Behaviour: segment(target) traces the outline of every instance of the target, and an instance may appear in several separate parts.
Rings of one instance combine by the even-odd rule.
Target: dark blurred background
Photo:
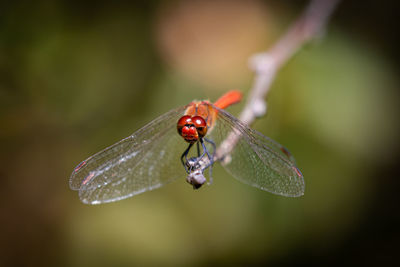
[[[343,1],[338,7],[326,32],[299,52],[279,73],[270,94],[268,115],[255,123],[253,127],[288,147],[295,156],[306,180],[306,194],[300,198],[286,198],[273,195],[240,183],[219,166],[215,167],[214,184],[195,192],[183,179],[162,188],[112,204],[88,206],[81,203],[76,192],[69,190],[68,176],[80,161],[123,138],[164,112],[195,99],[215,99],[229,89],[240,89],[246,94],[251,86],[253,74],[247,67],[248,57],[270,47],[303,9],[307,1],[199,1],[148,1],[127,3],[91,1],[2,1],[0,5],[0,238],[0,266],[98,266],[171,265],[175,266],[234,265],[342,265],[346,263],[365,265],[395,265],[399,248],[400,235],[398,166],[399,154],[399,54],[397,32],[398,11],[391,1]],[[228,110],[235,114],[240,110],[238,106]]]

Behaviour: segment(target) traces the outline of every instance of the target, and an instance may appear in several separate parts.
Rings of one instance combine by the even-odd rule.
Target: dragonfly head
[[[196,142],[201,138],[205,136],[207,132],[207,125],[205,119],[200,116],[196,116],[184,115],[178,120],[177,124],[177,128],[179,135],[181,135],[185,141],[192,144]]]

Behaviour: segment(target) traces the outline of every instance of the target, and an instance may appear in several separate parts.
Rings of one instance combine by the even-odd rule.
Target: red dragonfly
[[[284,196],[296,197],[304,194],[304,180],[300,170],[296,166],[294,158],[286,148],[271,139],[252,129],[223,109],[241,100],[241,93],[237,91],[230,91],[224,95],[213,104],[208,101],[194,101],[185,106],[174,109],[155,119],[145,126],[126,138],[81,162],[73,171],[70,178],[70,187],[74,190],[78,190],[81,201],[86,204],[98,204],[121,200],[149,190],[153,190],[184,176],[186,172],[188,182],[196,189],[200,188],[206,181],[203,172],[209,168],[209,179],[211,183],[211,171],[215,161],[220,161],[226,170],[237,179],[245,183],[265,191]],[[226,154],[219,155],[217,146],[223,147],[224,141],[234,139],[233,149],[227,150]]]

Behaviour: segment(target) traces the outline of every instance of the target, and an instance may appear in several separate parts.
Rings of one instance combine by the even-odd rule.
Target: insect
[[[275,194],[292,197],[304,195],[304,180],[300,170],[296,166],[294,158],[286,148],[271,139],[252,129],[223,109],[241,100],[241,93],[237,91],[230,91],[224,95],[213,104],[208,101],[194,101],[185,106],[174,109],[155,119],[145,126],[126,138],[90,157],[77,165],[70,177],[70,188],[79,191],[79,196],[82,202],[88,204],[100,204],[124,199],[146,191],[155,189],[187,175],[187,181],[196,189],[200,188],[206,181],[204,171],[208,168],[210,183],[212,179],[212,167],[216,160],[221,162],[225,169],[238,180],[255,187]],[[223,148],[229,139],[234,140],[233,148],[226,153],[217,156],[219,147]]]

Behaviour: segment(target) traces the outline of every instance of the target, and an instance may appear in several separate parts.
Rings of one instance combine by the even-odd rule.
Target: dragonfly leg
[[[212,165],[213,167],[212,162],[213,164],[210,154],[209,154],[204,142],[202,142],[203,149],[206,153],[208,158],[209,158],[210,162],[207,166],[205,166],[204,170],[208,168],[209,168],[209,184],[211,184],[213,180],[212,177]]]
[[[205,146],[202,138],[201,137],[197,143],[198,149],[198,157],[194,157],[190,159],[189,158],[190,164],[190,165],[196,168],[196,167],[203,157],[207,154],[209,158],[209,154],[207,148]],[[198,143],[200,142],[202,144],[203,152],[200,156],[200,152],[199,145]],[[203,170],[207,168],[209,166],[206,166]],[[186,157],[186,162],[188,162],[187,158]],[[192,170],[191,168],[188,170]]]
[[[204,140],[212,145],[213,149],[212,158],[210,158],[211,162],[211,164],[213,164],[215,155],[216,153],[216,147],[215,143],[211,140],[210,139],[204,138]]]
[[[209,184],[211,184],[213,179],[212,178],[212,168],[214,161],[213,159],[215,155],[216,147],[214,142],[208,139],[202,138],[200,138],[196,145],[197,147],[197,157],[190,158],[188,161],[187,156],[189,152],[189,151],[193,144],[189,144],[189,146],[184,152],[181,157],[181,161],[184,166],[187,173],[190,174],[192,170],[196,170],[198,167],[199,169],[198,164],[206,154],[209,160],[210,161],[208,165],[203,168],[200,169],[202,173],[205,169],[209,168]],[[204,141],[205,141],[211,144],[213,148],[213,152],[211,156],[206,146]],[[201,155],[200,154],[200,144],[202,145],[203,151]],[[186,163],[184,160],[185,157]]]
[[[198,142],[197,143],[197,152],[198,156],[197,157],[193,157],[189,159],[187,157],[189,151],[193,144],[189,144],[189,146],[184,152],[181,157],[181,161],[184,166],[187,173],[189,173],[195,169],[199,168],[198,167],[198,164],[202,158],[206,155],[207,150],[204,150],[204,145],[203,148],[203,152],[200,156],[200,150]],[[204,142],[200,139],[201,141],[199,142]],[[184,159],[185,157],[185,161]]]
[[[216,146],[214,142],[213,141],[206,138],[204,138],[204,140],[212,145],[213,149],[212,157],[211,158],[208,152],[207,153],[208,157],[210,161],[210,162],[206,168],[210,167],[209,172],[209,184],[212,184],[213,180],[212,175],[212,169],[214,161],[214,159],[216,152]]]
[[[183,153],[181,156],[181,160],[182,164],[184,167],[186,172],[189,173],[189,171],[186,166],[186,162],[185,164],[184,157],[187,163],[188,161],[187,156],[193,144],[190,143],[188,147]]]
[[[203,139],[201,138],[200,138],[198,143],[197,141],[198,153],[198,157],[194,159],[196,159],[196,161],[194,161],[194,166],[197,165],[198,162],[203,158],[205,154],[208,154],[208,152],[204,145]],[[203,152],[200,156],[199,141],[202,144]]]

